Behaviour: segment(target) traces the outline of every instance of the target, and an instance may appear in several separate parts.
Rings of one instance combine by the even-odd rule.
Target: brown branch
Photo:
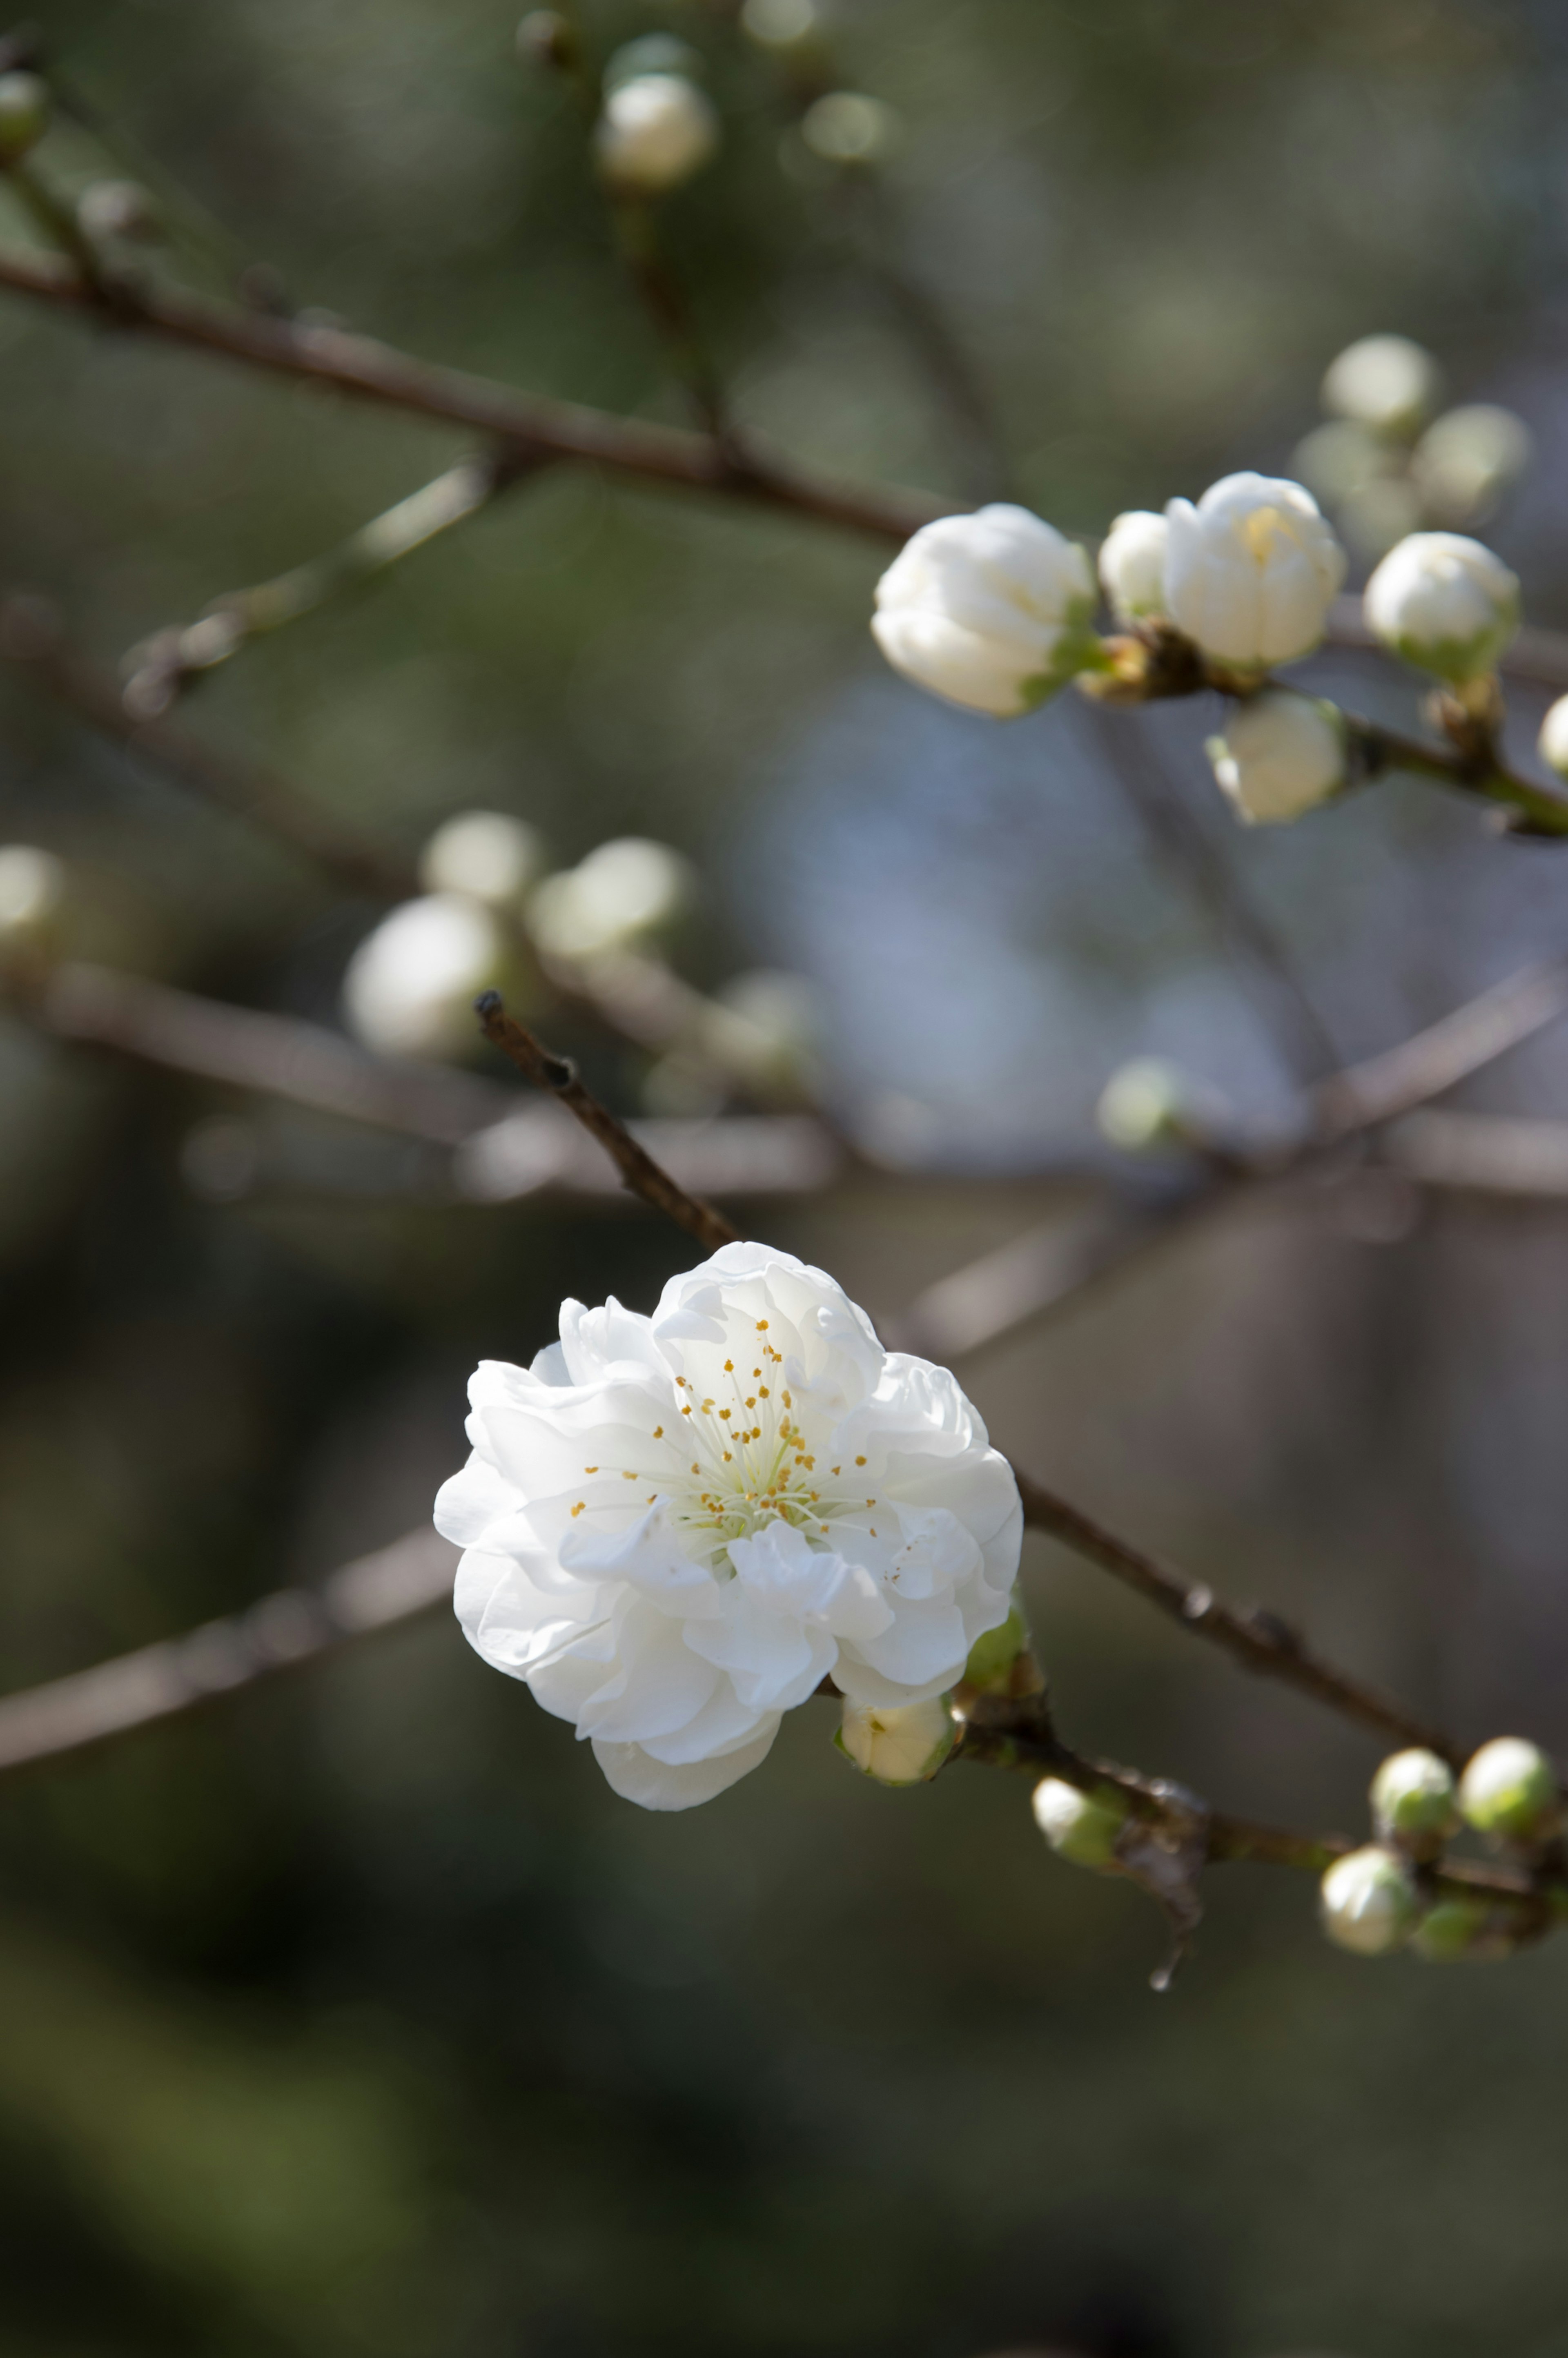
[[[615,1164],[627,1189],[666,1216],[710,1251],[740,1239],[740,1231],[706,1202],[683,1188],[654,1160],[629,1130],[586,1089],[571,1062],[549,1052],[506,1012],[500,994],[491,990],[475,1002],[483,1032],[535,1086],[553,1095],[598,1141]]]
[[[395,1626],[449,1598],[458,1552],[433,1531],[421,1529],[339,1569],[317,1589],[288,1589],[268,1595],[249,1610],[41,1686],[0,1698],[0,1772],[90,1748],[112,1737],[188,1713],[276,1673],[319,1659],[351,1639]]]
[[[1115,1534],[1025,1474],[1017,1473],[1026,1527],[1045,1533],[1135,1591],[1184,1628],[1217,1643],[1251,1671],[1282,1681],[1396,1744],[1430,1748],[1457,1767],[1468,1757],[1450,1739],[1367,1685],[1319,1657],[1280,1617],[1262,1609],[1239,1610]]]
[[[324,871],[346,891],[394,901],[409,897],[420,889],[413,865],[319,813],[275,775],[242,757],[217,751],[165,717],[137,718],[126,710],[117,682],[69,646],[51,609],[38,600],[12,596],[0,602],[0,657],[30,672],[58,700],[126,750],[145,756],[203,799],[265,829]]]
[[[474,431],[529,456],[582,461],[654,483],[731,494],[898,543],[953,504],[921,492],[880,486],[840,485],[751,447],[743,460],[711,437],[659,427],[539,396],[407,355],[384,343],[338,329],[244,311],[179,288],[121,285],[114,311],[105,311],[75,271],[50,257],[13,250],[0,253],[0,287],[127,331],[135,331]]]

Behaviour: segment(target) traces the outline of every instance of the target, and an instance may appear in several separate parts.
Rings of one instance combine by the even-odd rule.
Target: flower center
[[[1292,544],[1296,538],[1289,514],[1276,506],[1264,506],[1252,511],[1240,525],[1240,535],[1249,554],[1260,566],[1266,565],[1281,544]]]

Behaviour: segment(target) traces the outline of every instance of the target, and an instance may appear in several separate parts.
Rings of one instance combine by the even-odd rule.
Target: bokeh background
[[[1170,1997],[1148,1992],[1161,1928],[1138,1897],[1053,1861],[1013,1781],[962,1771],[894,1796],[847,1772],[824,1704],[795,1714],[763,1771],[689,1817],[644,1817],[438,1613],[312,1671],[0,1790],[0,2352],[325,2358],[698,2358],[745,2350],[938,2358],[1047,2347],[1097,2358],[1552,2358],[1568,2349],[1568,2021],[1559,1950],[1483,1969],[1359,1964],[1319,1941],[1305,1878],[1221,1870],[1198,1952]],[[719,162],[665,208],[669,243],[742,419],[819,464],[968,496],[1005,487],[1082,535],[1239,465],[1284,466],[1343,343],[1397,328],[1439,355],[1456,397],[1508,403],[1535,436],[1534,471],[1487,535],[1522,572],[1533,619],[1568,623],[1568,22],[1544,0],[840,0],[837,76],[896,108],[903,132],[871,211],[802,159],[785,80],[721,13],[584,0],[597,38],[675,30],[703,51],[727,135]],[[1260,994],[1136,821],[1093,715],[1071,698],[1010,730],[939,709],[881,671],[864,626],[883,550],[829,528],[562,471],[200,687],[189,722],[408,854],[446,813],[479,803],[529,818],[567,861],[628,830],[684,849],[703,884],[678,959],[706,987],[758,963],[806,974],[820,991],[828,1102],[877,1163],[822,1196],[747,1207],[747,1219],[828,1267],[876,1314],[1074,1200],[1105,1075],[1134,1052],[1177,1055],[1260,1120],[1292,1101]],[[309,1579],[416,1522],[461,1455],[462,1384],[476,1357],[531,1356],[566,1292],[648,1304],[684,1248],[636,1210],[422,1202],[365,1134],[60,1046],[10,1013],[0,1020],[0,1630],[5,1686],[22,1687]],[[1064,1319],[963,1363],[996,1440],[1040,1475],[1231,1592],[1301,1613],[1325,1645],[1460,1726],[1568,1743],[1568,1222],[1559,1211],[1410,1195],[1374,1218],[1319,1190],[1196,1235]],[[516,384],[675,420],[682,406],[616,262],[568,94],[517,63],[503,0],[57,0],[42,28],[61,70],[308,306]],[[44,314],[0,305],[0,573],[51,598],[102,659],[323,546],[460,455],[444,430]],[[344,961],[378,914],[61,713],[23,669],[0,676],[0,839],[46,844],[70,863],[74,948],[227,1000],[335,1022]],[[1563,852],[1497,840],[1467,808],[1397,783],[1270,839],[1233,829],[1203,762],[1206,710],[1119,720],[1290,944],[1341,1055],[1376,1051],[1563,938]],[[1288,1694],[1258,1689],[1035,1539],[1024,1580],[1066,1732],[1246,1812],[1358,1831],[1375,1750]],[[940,307],[985,389],[1006,483],[917,364],[887,271]],[[1469,1089],[1480,1109],[1568,1113],[1564,1042],[1549,1034]],[[256,1184],[202,1193],[190,1133],[218,1117],[265,1133]],[[1346,654],[1303,677],[1406,721],[1417,690]],[[622,1108],[639,1103],[640,1061],[566,1011],[556,1026]],[[72,189],[119,166],[65,129],[40,159]]]

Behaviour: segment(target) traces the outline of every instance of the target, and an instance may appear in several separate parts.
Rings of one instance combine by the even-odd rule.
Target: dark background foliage
[[[796,1714],[762,1773],[690,1817],[644,1818],[438,1615],[324,1669],[0,1793],[0,2351],[428,2358],[810,2350],[934,2358],[1058,2345],[1098,2358],[1406,2358],[1568,2351],[1561,1954],[1454,1973],[1354,1963],[1317,1940],[1305,1881],[1225,1870],[1197,1957],[1170,1998],[1145,1989],[1160,1931],[1135,1897],[1053,1862],[1013,1782],[959,1769],[916,1794],[883,1794],[846,1773],[824,1704]],[[1264,1111],[1285,1093],[1270,1042],[1200,920],[1130,825],[1080,709],[1057,708],[1010,732],[938,711],[881,675],[863,627],[882,551],[826,528],[561,472],[201,687],[192,725],[258,752],[326,806],[412,851],[442,813],[481,802],[535,819],[565,859],[630,828],[682,845],[705,880],[683,962],[704,982],[762,960],[814,973],[827,996],[833,1095],[858,1125],[917,1139],[936,1170],[755,1215],[881,1314],[1057,1200],[1032,1170],[1085,1141],[1095,1090],[1119,1055],[1173,1049]],[[904,120],[888,190],[890,251],[947,311],[993,395],[1019,494],[1079,533],[1243,464],[1283,465],[1340,344],[1389,326],[1429,342],[1461,395],[1509,401],[1537,435],[1537,472],[1497,533],[1541,622],[1565,619],[1564,22],[1558,8],[1471,0],[844,0],[839,70]],[[0,1626],[7,1685],[49,1676],[306,1578],[416,1522],[461,1452],[462,1382],[478,1356],[529,1357],[566,1293],[647,1303],[685,1249],[638,1214],[419,1207],[327,1123],[287,1130],[304,1180],[215,1205],[182,1179],[181,1144],[225,1098],[48,1046],[10,1018],[0,1031]],[[1041,1336],[1020,1336],[964,1371],[1001,1446],[1230,1590],[1298,1611],[1337,1650],[1479,1736],[1515,1725],[1563,1744],[1566,1232],[1558,1216],[1414,1206],[1376,1233],[1299,1203],[1206,1234]],[[615,409],[680,414],[615,262],[568,100],[514,60],[512,12],[490,0],[60,0],[43,27],[60,66],[296,294],[416,351]],[[0,310],[3,573],[51,594],[103,657],[345,532],[457,455],[446,433],[9,302]],[[859,265],[832,188],[780,163],[789,112],[770,65],[716,15],[600,3],[604,39],[669,26],[704,49],[727,133],[719,163],[667,206],[668,237],[743,418],[822,464],[966,492],[968,460]],[[78,947],[239,1001],[332,1020],[343,958],[372,921],[249,829],[200,808],[7,677],[0,681],[0,831],[70,860]],[[1502,844],[1423,790],[1395,786],[1272,841],[1227,838],[1187,708],[1136,729],[1297,948],[1346,1055],[1379,1048],[1562,936],[1563,853]],[[1243,1810],[1357,1829],[1372,1749],[1198,1651],[1035,1541],[1024,1578],[1067,1730]],[[1472,1103],[1562,1111],[1568,1068],[1548,1041],[1476,1085]],[[1321,684],[1400,715],[1415,693],[1351,657],[1322,659]],[[46,157],[72,187],[105,169],[92,144],[62,131]],[[635,1061],[586,1040],[600,1085],[634,1104]]]

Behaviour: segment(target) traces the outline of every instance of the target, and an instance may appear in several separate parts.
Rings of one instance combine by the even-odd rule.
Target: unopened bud
[[[0,848],[0,957],[17,951],[34,951],[47,946],[65,899],[67,876],[64,865],[53,853],[35,847],[19,845]]]
[[[865,1774],[882,1784],[898,1788],[934,1779],[953,1749],[957,1732],[946,1699],[939,1697],[905,1706],[867,1706],[845,1699],[841,1725],[834,1738],[839,1749]]]
[[[1521,603],[1518,578],[1485,545],[1452,532],[1413,533],[1393,547],[1373,573],[1364,594],[1364,615],[1374,634],[1404,661],[1452,682],[1465,682],[1490,672],[1518,629]]]
[[[1023,1616],[1015,1603],[1002,1625],[983,1634],[970,1650],[963,1674],[962,1686],[972,1693],[1011,1696],[1042,1692],[1043,1681],[1030,1650],[1030,1634]]]
[[[1499,1737],[1486,1744],[1470,1758],[1459,1784],[1458,1805],[1467,1825],[1495,1840],[1531,1846],[1550,1837],[1562,1823],[1562,1801],[1552,1764],[1536,1745],[1518,1737]]]
[[[1165,615],[1164,569],[1169,527],[1163,514],[1131,510],[1115,517],[1098,556],[1098,574],[1113,612],[1123,622],[1159,620]]]
[[[342,990],[343,1009],[351,1030],[371,1050],[388,1055],[435,1058],[460,1056],[471,1052],[479,1038],[472,1001],[481,990],[511,983],[507,945],[492,914],[481,904],[464,896],[440,892],[409,902],[391,911],[356,949],[346,970]]]
[[[1445,1762],[1427,1749],[1411,1748],[1384,1759],[1374,1779],[1369,1795],[1379,1836],[1397,1843],[1417,1860],[1434,1858],[1460,1823],[1455,1803],[1455,1780]]]
[[[644,944],[670,928],[696,899],[696,877],[689,862],[671,848],[649,839],[627,837],[601,844],[575,868],[546,879],[529,902],[528,925],[544,954],[568,961],[595,957]]]
[[[1413,475],[1430,522],[1461,528],[1485,523],[1530,467],[1533,444],[1528,427],[1512,412],[1494,404],[1476,404],[1455,408],[1434,421],[1418,444],[1412,461]]]
[[[1543,761],[1561,776],[1568,779],[1568,695],[1556,700],[1549,709],[1541,724],[1538,742],[1539,751]]]
[[[1320,1887],[1320,1913],[1324,1930],[1331,1942],[1355,1953],[1369,1956],[1390,1952],[1408,1941],[1421,1911],[1413,1880],[1406,1863],[1390,1849],[1375,1844],[1363,1847],[1336,1861],[1324,1875]]]
[[[419,880],[428,892],[460,893],[501,910],[517,910],[544,867],[543,840],[531,826],[507,814],[474,809],[458,814],[442,824],[427,842],[419,859]]]
[[[822,29],[820,14],[815,0],[745,0],[741,14],[741,30],[759,46],[774,52],[795,53],[818,42]]]
[[[1240,702],[1227,722],[1223,733],[1206,741],[1217,781],[1239,818],[1248,825],[1279,825],[1297,819],[1336,794],[1346,782],[1347,734],[1344,716],[1334,704],[1285,688],[1271,688]]]
[[[834,92],[816,100],[801,119],[800,135],[807,149],[821,162],[846,168],[874,167],[888,160],[899,142],[899,119],[891,106],[873,97],[854,92]]]
[[[1129,1153],[1148,1153],[1173,1147],[1201,1149],[1216,1142],[1228,1126],[1228,1110],[1218,1097],[1178,1065],[1162,1058],[1141,1057],[1130,1060],[1110,1076],[1097,1106],[1097,1124],[1108,1142]]]
[[[1425,1914],[1411,1938],[1411,1949],[1426,1962],[1440,1963],[1497,1959],[1511,1954],[1528,1932],[1518,1902],[1454,1896],[1441,1900]]]
[[[1322,388],[1323,406],[1332,414],[1388,436],[1411,438],[1430,416],[1442,391],[1441,371],[1433,357],[1411,340],[1396,334],[1376,334],[1360,339],[1340,353],[1326,371]]]
[[[38,75],[18,70],[0,75],[0,165],[16,162],[35,146],[48,128],[52,111],[49,88]]]
[[[655,195],[687,180],[708,162],[719,145],[719,120],[708,98],[684,75],[665,72],[638,74],[607,90],[594,139],[600,169],[611,184],[629,191]]]
[[[1130,1805],[1117,1787],[1100,1783],[1088,1793],[1060,1779],[1045,1778],[1034,1789],[1032,1804],[1036,1823],[1054,1852],[1068,1862],[1094,1869],[1105,1869],[1117,1865],[1117,1840],[1130,1815]]]

